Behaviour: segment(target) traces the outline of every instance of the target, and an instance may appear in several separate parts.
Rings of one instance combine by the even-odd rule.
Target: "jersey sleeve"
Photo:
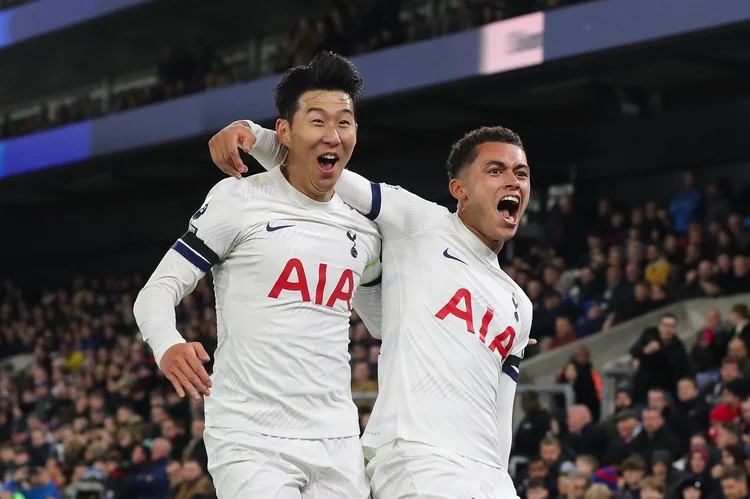
[[[417,233],[425,224],[430,222],[434,214],[444,212],[446,209],[435,203],[426,200],[398,186],[372,182],[360,175],[345,169],[336,185],[336,192],[344,202],[377,224],[382,234],[391,239],[401,239]],[[256,141],[250,153],[267,171],[285,162],[287,153],[274,131],[261,127],[251,121],[245,120],[256,137]]]
[[[194,290],[198,282],[212,267],[227,256],[241,236],[244,212],[243,182],[226,178],[211,190],[202,206],[191,218],[188,231],[174,243],[139,294],[134,304],[133,311],[144,341],[152,348],[156,362],[159,367],[163,356],[171,346],[186,342],[176,328],[175,308],[185,296]]]
[[[185,259],[203,272],[208,273],[214,265],[224,260],[240,240],[244,226],[245,208],[246,198],[244,181],[228,178],[218,183],[209,193],[204,203],[192,217],[189,222],[188,229],[174,244],[171,248]]]

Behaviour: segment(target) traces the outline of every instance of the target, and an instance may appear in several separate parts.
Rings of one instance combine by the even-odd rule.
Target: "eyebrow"
[[[312,107],[307,110],[307,114],[309,114],[313,112],[320,112],[321,114],[328,115],[327,111],[322,108],[316,107]],[[353,116],[353,114],[352,110],[347,108],[342,109],[338,111],[339,114],[344,113]]]
[[[490,160],[484,165],[487,166],[496,166],[504,168],[507,168],[507,166],[503,161],[495,160]],[[517,165],[512,169],[516,169],[525,168],[529,170],[530,170],[530,167],[524,163],[520,163]]]

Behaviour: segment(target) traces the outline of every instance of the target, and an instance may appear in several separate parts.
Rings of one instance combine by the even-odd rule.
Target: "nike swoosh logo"
[[[266,227],[267,232],[271,232],[282,229],[291,227],[294,225],[283,225],[274,227],[270,226],[270,223],[268,223]]]
[[[449,254],[448,252],[448,248],[447,247],[443,253],[443,256],[449,259],[452,259],[460,262],[466,265],[466,263],[462,260],[456,257]]]

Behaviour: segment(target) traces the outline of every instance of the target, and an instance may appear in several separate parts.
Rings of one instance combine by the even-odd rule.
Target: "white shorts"
[[[461,456],[452,452],[422,444],[398,440],[378,449],[373,460],[368,463],[366,473],[370,481],[373,499],[403,499],[417,497],[421,499],[517,499],[517,493],[511,478],[506,471]]]
[[[369,499],[370,493],[364,472],[364,459],[359,440],[357,436],[329,439],[309,440],[274,437],[236,429],[205,427],[204,438],[208,456],[208,469],[213,479],[218,499],[311,499],[315,498],[338,499]]]

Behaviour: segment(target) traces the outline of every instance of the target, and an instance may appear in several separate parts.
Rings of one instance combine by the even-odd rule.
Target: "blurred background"
[[[225,0],[0,0],[0,481],[0,499],[72,498],[195,499],[216,497],[206,467],[201,403],[180,400],[157,368],[133,321],[132,302],[147,277],[221,174],[211,163],[206,140],[229,122],[246,117],[270,126],[276,118],[270,93],[281,72],[327,48],[351,57],[363,73],[367,92],[358,110],[359,142],[351,167],[372,179],[397,184],[453,209],[442,167],[451,144],[475,126],[503,124],[523,136],[533,173],[533,195],[519,234],[499,255],[503,267],[526,291],[536,308],[532,335],[540,341],[522,364],[511,471],[522,498],[745,499],[750,461],[750,151],[745,141],[750,124],[750,3],[746,0],[278,0],[271,2]],[[351,326],[352,384],[364,429],[376,394],[378,344],[354,313]],[[178,327],[189,341],[201,341],[211,354],[217,346],[213,289],[208,277],[177,309]]]

